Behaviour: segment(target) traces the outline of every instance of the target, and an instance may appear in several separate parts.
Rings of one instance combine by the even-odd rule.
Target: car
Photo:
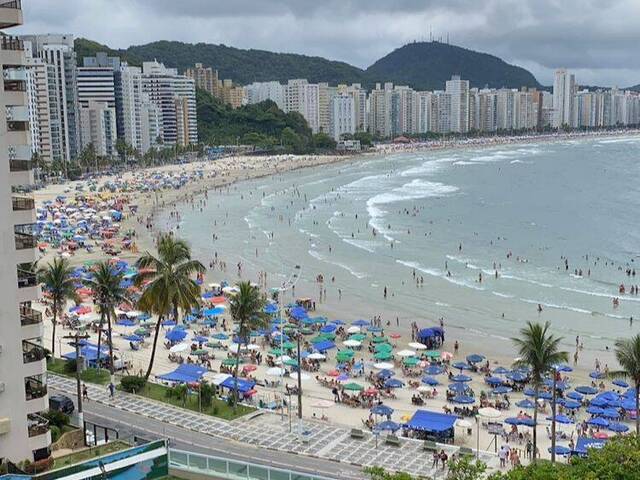
[[[69,415],[74,412],[75,407],[73,402],[70,397],[63,395],[58,394],[49,396],[49,409],[52,410],[61,412]]]

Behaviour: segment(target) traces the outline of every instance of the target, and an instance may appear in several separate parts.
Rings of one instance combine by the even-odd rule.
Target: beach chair
[[[425,440],[423,446],[423,450],[426,451],[437,451],[437,446],[435,441],[431,440]]]
[[[399,438],[396,435],[392,434],[388,434],[385,439],[385,444],[394,446],[399,447],[401,446],[401,442]]]
[[[363,431],[359,429],[353,428],[350,433],[350,437],[356,439],[364,439],[365,437],[365,435]]]

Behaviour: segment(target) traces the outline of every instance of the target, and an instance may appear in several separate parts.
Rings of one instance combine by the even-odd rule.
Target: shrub
[[[56,427],[61,430],[68,425],[70,420],[68,415],[62,412],[54,410],[49,410],[44,412],[42,416],[48,420],[51,427]]]
[[[135,375],[131,375],[129,376],[125,376],[121,378],[120,384],[121,388],[125,391],[130,393],[134,393],[143,389],[146,383],[146,379],[143,377]]]
[[[77,369],[77,363],[75,359],[71,359],[73,360],[68,360],[64,363],[63,368],[64,373],[67,374],[75,374]]]

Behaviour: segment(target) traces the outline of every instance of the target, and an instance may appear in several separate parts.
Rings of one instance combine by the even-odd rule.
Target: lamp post
[[[67,335],[62,338],[73,340],[75,342],[76,364],[77,404],[77,410],[79,426],[84,430],[83,410],[82,403],[82,392],[80,375],[81,371],[81,358],[79,340],[86,340],[90,338],[88,334],[80,335],[76,330],[76,333],[72,335]],[[99,363],[100,357],[100,353],[98,350],[97,357]]]
[[[557,396],[557,373],[559,370],[557,365],[553,365],[552,368],[553,381],[552,404],[552,411],[551,440],[551,462],[555,464],[556,458],[556,418]]]

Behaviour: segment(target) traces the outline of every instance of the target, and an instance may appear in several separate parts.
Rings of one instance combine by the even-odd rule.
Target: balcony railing
[[[35,270],[29,263],[17,265],[18,288],[32,287],[37,286],[37,276]]]
[[[32,168],[32,162],[29,160],[10,160],[9,164],[10,168],[10,172],[19,172],[30,171]]]
[[[36,310],[32,309],[29,302],[25,302],[20,304],[20,320],[22,326],[36,325],[42,322],[42,313]]]
[[[42,380],[42,374],[37,376],[27,377],[24,379],[25,385],[25,398],[27,401],[44,397],[47,393],[47,386]]]
[[[45,350],[42,346],[27,340],[22,340],[23,356],[23,364],[31,363],[43,360],[46,355]]]
[[[29,197],[17,196],[12,196],[12,207],[14,211],[20,211],[33,210],[35,207],[35,202],[33,198]]]
[[[21,9],[21,0],[0,0],[0,8],[4,8]]]
[[[17,250],[28,249],[32,249],[36,247],[37,243],[36,238],[34,234],[34,224],[25,224],[21,225],[14,225],[14,234],[15,246]]]
[[[3,50],[12,50],[17,51],[24,50],[24,45],[22,40],[16,37],[10,36],[2,36],[0,39],[0,48]]]
[[[45,434],[49,431],[49,421],[40,415],[36,414],[28,414],[27,419],[28,433],[29,437],[33,437]]]

